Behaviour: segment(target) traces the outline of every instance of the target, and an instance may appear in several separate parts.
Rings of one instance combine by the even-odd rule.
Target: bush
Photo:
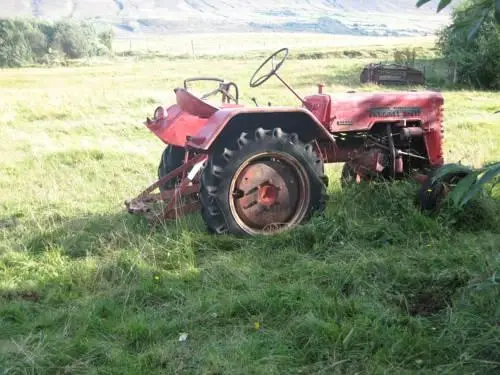
[[[417,54],[416,50],[414,47],[413,49],[409,48],[406,48],[402,50],[396,49],[393,54],[394,60],[397,64],[399,64],[409,66],[415,66],[415,62]]]
[[[110,31],[101,32],[99,35],[99,39],[102,45],[103,45],[109,50],[107,51],[112,51],[112,42],[114,35],[112,30],[108,30]]]
[[[13,67],[17,67],[22,65],[32,59],[32,55],[30,47],[25,37],[25,32],[23,28],[21,28],[19,22],[15,22],[10,20],[0,21],[0,66]]]
[[[105,55],[111,52],[113,33],[109,31],[99,32],[91,24],[62,21],[51,24],[47,22],[20,20],[7,20],[0,20],[0,67],[19,67],[34,63],[47,63],[47,61],[54,61],[54,56],[59,56],[63,59],[76,59],[80,58]]]
[[[36,28],[31,28],[33,29],[25,31],[25,37],[31,49],[32,54],[35,59],[38,60],[46,54],[48,46],[48,38],[40,29]]]
[[[80,24],[71,24],[66,22],[64,23],[59,23],[55,25],[55,29],[54,38],[51,44],[51,48],[58,50],[64,53],[64,55],[71,59],[75,59],[88,56],[90,51],[90,46],[88,38]]]
[[[453,22],[451,26],[447,27],[440,33],[439,37],[438,46],[444,58],[454,69],[454,83],[463,84],[482,89],[500,89],[500,37],[500,28],[496,22],[493,10],[486,14],[484,21],[479,25],[474,38],[469,38],[470,30],[462,25],[470,23],[470,11],[479,0],[473,0],[465,3],[465,5],[455,10],[453,14]]]

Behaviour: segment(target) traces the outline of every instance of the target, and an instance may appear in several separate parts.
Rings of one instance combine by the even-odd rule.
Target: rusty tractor
[[[295,107],[275,106],[259,106],[255,98],[252,107],[239,104],[239,88],[234,82],[208,77],[194,78],[184,81],[184,87],[175,88],[176,104],[157,107],[152,118],[147,118],[145,126],[166,144],[158,169],[158,180],[133,199],[125,202],[129,213],[146,216],[152,224],[174,219],[191,212],[200,212],[209,232],[218,234],[253,235],[276,233],[287,230],[307,221],[313,214],[324,210],[327,200],[328,179],[323,170],[326,163],[344,163],[341,178],[342,185],[382,179],[390,181],[412,177],[423,184],[433,170],[443,165],[443,96],[437,92],[346,93],[325,94],[323,85],[318,84],[318,92],[304,97],[299,96],[278,74],[289,53],[286,47],[270,55],[252,75],[249,85],[254,89],[275,76],[297,98],[301,105]],[[215,81],[214,90],[198,97],[190,92],[187,84],[198,80]],[[222,95],[222,104],[215,106],[205,100],[212,95]]]

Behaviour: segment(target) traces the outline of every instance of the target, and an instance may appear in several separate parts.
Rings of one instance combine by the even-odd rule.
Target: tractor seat
[[[197,97],[186,90],[182,88],[176,88],[174,91],[176,95],[176,99],[177,103],[182,110],[200,118],[208,118],[210,117],[219,110],[215,107]]]

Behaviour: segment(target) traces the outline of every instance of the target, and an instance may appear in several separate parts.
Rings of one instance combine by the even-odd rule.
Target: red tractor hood
[[[188,138],[187,145],[197,148],[206,149],[211,141],[232,117],[244,113],[253,113],[294,112],[308,115],[312,114],[313,119],[328,138],[328,131],[332,133],[352,131],[360,131],[370,129],[375,123],[380,122],[408,120],[420,120],[423,126],[433,123],[441,116],[439,110],[443,103],[443,97],[439,92],[425,91],[421,92],[356,93],[322,94],[315,94],[305,98],[305,104],[304,108],[290,107],[248,107],[229,105],[217,108],[211,108],[202,103],[204,111],[200,111],[200,107],[197,102],[182,101],[169,107],[164,118],[146,122],[146,126],[165,143],[184,147]]]
[[[443,98],[440,92],[430,91],[421,91],[417,92],[394,92],[372,93],[368,92],[356,93],[337,93],[329,95],[335,107],[344,106],[351,106],[366,108],[374,105],[384,107],[399,106],[411,103],[436,102],[442,102]]]
[[[375,122],[386,121],[398,121],[403,119],[410,120],[420,120],[424,123],[428,122],[442,105],[444,101],[442,95],[438,92],[425,91],[421,92],[407,92],[369,93],[357,93],[335,94],[330,95],[330,113],[328,126],[332,132],[343,131],[355,131],[369,129]]]

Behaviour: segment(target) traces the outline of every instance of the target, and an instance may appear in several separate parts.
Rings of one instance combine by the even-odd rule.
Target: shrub
[[[113,31],[112,30],[108,30],[108,31],[101,32],[99,35],[99,39],[102,45],[103,45],[109,50],[107,51],[112,51],[112,43],[114,35]]]
[[[20,26],[19,22],[16,22],[9,20],[0,21],[0,66],[5,67],[18,67],[32,60],[32,54],[28,43],[25,37],[25,32]]]
[[[495,19],[493,9],[486,13],[483,21],[477,24],[478,27],[473,38],[470,38],[471,31],[462,25],[470,24],[471,12],[474,8],[476,3],[482,0],[474,0],[466,2],[462,7],[456,9],[453,13],[453,24],[442,30],[439,36],[438,46],[444,58],[454,69],[454,83],[465,84],[476,88],[487,89],[500,89],[500,36],[500,28]]]
[[[16,20],[0,20],[0,67],[18,67],[34,63],[45,63],[53,60],[54,55],[60,56],[64,59],[75,59],[79,58],[104,55],[111,52],[113,33],[110,31],[98,32],[92,24],[63,21],[52,23],[40,21]]]
[[[417,54],[416,50],[414,47],[413,49],[409,48],[406,48],[402,50],[397,49],[395,50],[393,55],[394,57],[394,61],[398,64],[400,64],[408,66],[414,66]]]
[[[46,54],[48,46],[48,41],[47,37],[40,29],[36,28],[31,28],[33,29],[25,31],[25,37],[31,49],[32,54],[34,58],[38,61]]]
[[[82,26],[78,24],[74,24],[65,22],[60,22],[55,25],[55,31],[53,40],[51,44],[51,48],[63,52],[68,58],[73,59],[81,58],[87,56],[90,51],[90,44],[86,34]]]

